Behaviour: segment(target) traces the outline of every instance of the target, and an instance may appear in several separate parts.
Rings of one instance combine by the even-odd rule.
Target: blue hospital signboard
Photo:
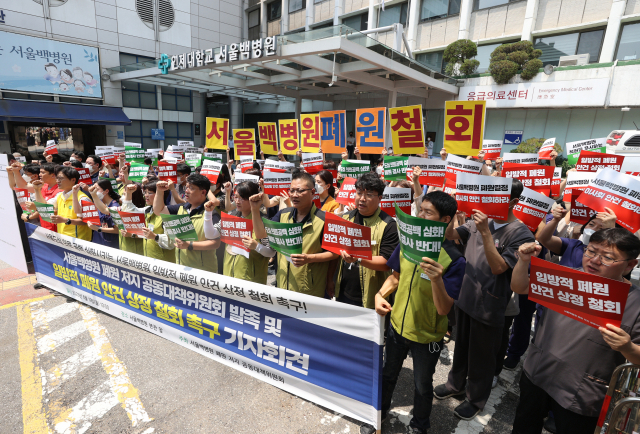
[[[513,145],[517,146],[518,145],[522,142],[523,132],[524,131],[516,130],[508,130],[506,131],[505,131],[503,143],[505,145]]]
[[[87,98],[102,98],[98,49],[93,47],[0,31],[0,89],[40,93],[64,95]]]
[[[38,281],[70,297],[174,343],[315,403],[378,427],[380,422],[383,321],[375,311],[175,264],[127,252],[59,234],[30,224],[26,224]]]
[[[151,129],[151,139],[154,140],[165,140],[165,133],[164,129]]]

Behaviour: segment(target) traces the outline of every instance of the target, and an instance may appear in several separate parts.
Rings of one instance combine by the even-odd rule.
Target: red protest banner
[[[80,203],[82,210],[82,221],[85,223],[91,223],[95,225],[100,226],[100,220],[97,208],[95,204],[91,201],[87,199],[81,199]]]
[[[560,194],[560,187],[562,180],[561,176],[562,174],[562,167],[555,167],[553,177],[551,184],[551,197],[558,197]]]
[[[122,219],[126,232],[140,236],[144,236],[142,230],[145,226],[145,220],[144,213],[133,213],[121,211],[119,213]]]
[[[57,145],[54,140],[48,140],[46,144],[45,151],[48,155],[51,155],[58,154],[58,150]]]
[[[223,212],[221,214],[221,241],[226,244],[236,247],[245,251],[250,251],[243,245],[242,238],[245,236],[251,237],[253,232],[253,225],[251,220],[240,217],[233,216]]]
[[[553,176],[554,178],[554,166],[543,166],[535,164],[504,163],[501,177],[509,178],[515,178],[520,180],[524,187],[530,188],[548,196],[550,192]]]
[[[538,227],[540,223],[551,209],[555,201],[552,199],[534,190],[525,187],[519,199],[519,201],[513,208],[514,216],[524,223],[531,231],[535,231]]]
[[[26,202],[30,201],[30,195],[28,190],[26,189],[14,188],[15,193],[19,204],[23,211],[28,212],[28,208],[26,206]]]
[[[386,187],[383,193],[380,203],[380,208],[392,217],[396,216],[395,204],[397,203],[398,206],[404,213],[411,214],[411,189],[409,188]]]
[[[163,181],[167,181],[171,180],[173,183],[177,183],[177,164],[170,163],[166,161],[160,160],[158,162],[158,176],[159,180]]]
[[[338,186],[337,181],[338,171],[336,170],[326,170],[331,173],[333,177],[333,185],[337,190]]]
[[[240,156],[240,161],[238,165],[242,174],[249,170],[253,168],[253,157],[249,156]]]
[[[348,221],[331,213],[326,213],[324,232],[322,243],[322,248],[337,254],[340,254],[342,250],[354,257],[371,260],[372,259],[371,240],[371,228]]]
[[[323,170],[323,166],[324,162],[322,153],[302,153],[302,162],[301,166],[303,167],[306,172],[313,175]]]
[[[87,168],[76,168],[76,169],[80,175],[80,180],[79,178],[78,184],[83,183],[88,186],[92,185],[93,181],[91,177],[90,170]]]
[[[456,188],[457,173],[462,173],[479,174],[482,168],[483,164],[482,162],[478,162],[459,157],[452,154],[448,154],[446,162],[447,164],[445,175],[445,192],[449,193]]]
[[[314,204],[316,207],[316,208],[320,209],[322,205],[321,203],[320,196],[316,193],[315,195],[314,193],[313,200],[312,198]]]
[[[582,225],[586,224],[593,215],[597,214],[597,212],[590,208],[580,203],[577,199],[583,192],[582,190],[576,190],[578,189],[572,191],[571,200],[570,221]]]
[[[553,150],[554,150],[555,142],[555,138],[553,138],[545,140],[538,152],[538,155],[539,159],[544,160],[549,160],[551,159],[550,155]]]
[[[207,177],[213,184],[217,184],[218,177],[222,167],[222,163],[217,162],[209,160],[204,160],[203,163],[200,174]]]
[[[487,161],[487,160],[494,161],[500,157],[502,150],[502,146],[503,142],[500,140],[483,140],[482,150],[485,152],[484,156],[484,160]]]
[[[630,287],[630,283],[609,279],[552,263],[536,257],[531,257],[529,300],[540,304],[550,309],[595,328],[605,327],[608,323],[620,328],[621,321]]]
[[[582,204],[589,207],[597,212],[603,212],[605,207],[610,208],[617,217],[616,222],[633,233],[637,232],[640,228],[640,180],[628,175],[622,174],[611,169],[606,168],[601,170],[583,191],[577,200]]]
[[[277,173],[265,172],[263,177],[264,183],[264,193],[277,196],[282,196],[283,192],[288,193],[288,191],[291,186],[292,178],[292,174],[282,173]]]
[[[512,180],[508,178],[495,177],[465,173],[457,173],[456,194],[455,198],[458,203],[458,210],[465,212],[468,217],[472,215],[474,210],[478,210],[484,213],[490,218],[505,220],[508,218]]]
[[[573,189],[580,190],[584,190],[589,184],[591,180],[595,178],[596,174],[592,172],[567,172],[566,184],[564,189],[563,202],[570,202]]]
[[[296,164],[282,161],[278,161],[270,159],[266,159],[265,162],[263,171],[266,172],[285,173],[289,169],[294,169]]]
[[[344,180],[335,198],[337,202],[343,205],[355,208],[355,185],[356,179],[348,177],[344,179]]]
[[[605,154],[598,152],[594,152],[582,150],[579,155],[575,169],[580,172],[597,172],[598,169],[609,168],[620,173],[625,157],[623,155]]]
[[[447,162],[440,159],[426,159],[415,157],[409,157],[407,173],[407,179],[412,182],[413,167],[417,166],[421,168],[421,173],[419,179],[420,185],[424,185],[438,187],[442,187],[444,183],[446,174]],[[426,160],[426,164],[412,164],[418,160]]]

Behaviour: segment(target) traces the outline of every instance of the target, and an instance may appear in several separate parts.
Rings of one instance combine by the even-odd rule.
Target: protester
[[[321,211],[332,213],[340,206],[335,200],[335,189],[333,186],[333,175],[325,169],[315,174],[315,189],[317,194],[318,194],[321,206]]]
[[[81,163],[85,161],[85,156],[84,152],[80,151],[75,151],[71,154],[70,159],[70,161],[77,161]]]
[[[98,182],[100,173],[103,167],[102,160],[101,158],[95,155],[89,155],[86,159],[85,167],[89,169],[92,181],[94,184]]]
[[[541,434],[544,421],[549,410],[553,411],[557,434],[594,433],[608,385],[614,370],[626,361],[640,365],[640,321],[638,315],[640,311],[640,288],[632,284],[629,292],[623,314],[621,328],[610,324],[597,330],[566,315],[547,309],[538,324],[534,342],[524,364],[524,371],[520,381],[520,398],[516,412],[512,434]],[[640,253],[640,240],[627,230],[619,228],[608,228],[596,232],[591,236],[579,266],[584,272],[611,279],[628,282],[624,278],[638,263],[637,257]],[[529,290],[529,269],[531,257],[541,251],[541,246],[534,243],[525,243],[518,248],[518,260],[513,270],[511,287],[515,293],[526,294]]]
[[[47,163],[40,166],[40,172],[39,176],[42,183],[40,189],[43,200],[43,203],[47,202],[57,196],[60,190],[56,180],[56,166],[53,164]],[[40,227],[57,232],[57,225],[43,220],[40,215]],[[32,182],[32,189],[35,190]]]
[[[346,140],[346,144],[348,156],[348,158],[353,159],[355,158],[356,140],[356,139],[352,130],[348,136]]]
[[[115,207],[119,205],[120,197],[117,192],[113,191],[110,181],[103,180],[89,187],[88,190],[92,197],[97,209],[100,221],[99,226],[89,222],[86,224],[91,230],[96,232],[93,236],[93,242],[101,244],[107,247],[118,248],[119,244],[118,237],[119,231],[114,225],[111,215],[103,213],[97,208],[97,203],[101,202],[107,207]],[[79,198],[80,189],[85,190],[87,185],[81,183],[73,187],[73,202],[74,212],[79,216],[83,216],[82,207]]]

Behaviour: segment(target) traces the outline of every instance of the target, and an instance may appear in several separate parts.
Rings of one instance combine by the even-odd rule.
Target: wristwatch
[[[362,258],[358,258],[357,260],[358,264],[361,264],[362,260]]]
[[[157,233],[154,238],[154,239],[157,243],[159,240],[159,236]]]
[[[132,234],[132,238],[138,238],[137,234]]]
[[[102,228],[100,226],[97,230],[97,232],[101,233],[102,232]]]
[[[71,225],[71,220],[69,217],[66,222],[66,225]]]
[[[190,241],[188,248],[189,251],[193,251],[193,241]]]

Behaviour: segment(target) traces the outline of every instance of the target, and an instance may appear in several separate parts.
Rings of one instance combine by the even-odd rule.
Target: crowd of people
[[[325,160],[323,170],[310,175],[302,167],[293,168],[290,188],[280,196],[265,195],[261,167],[257,163],[245,173],[257,175],[259,182],[245,181],[233,186],[237,167],[230,152],[215,184],[182,161],[177,166],[177,182],[160,180],[150,158],[148,175],[139,183],[131,181],[123,156],[113,165],[104,164],[99,156],[75,152],[69,160],[57,166],[47,154],[44,160],[26,165],[13,160],[7,169],[11,187],[27,189],[32,197],[27,203],[32,213],[21,213],[21,219],[59,233],[149,257],[267,285],[268,274],[275,274],[275,285],[280,288],[371,309],[386,318],[386,339],[382,383],[382,418],[386,419],[403,362],[411,352],[415,385],[414,406],[410,427],[419,434],[429,430],[433,398],[442,400],[461,395],[465,398],[453,411],[461,419],[470,420],[483,410],[502,369],[514,370],[529,347],[520,382],[520,399],[513,424],[513,433],[542,433],[543,426],[558,433],[593,433],[613,370],[626,360],[640,364],[640,290],[632,284],[620,328],[610,325],[598,330],[528,300],[530,258],[534,256],[595,275],[627,281],[640,253],[640,238],[617,224],[612,210],[597,213],[584,225],[573,224],[568,213],[570,204],[562,201],[564,180],[553,208],[534,233],[513,215],[513,207],[518,203],[524,185],[513,178],[507,219],[492,219],[478,209],[469,217],[459,211],[454,194],[420,184],[420,168],[414,167],[411,181],[384,181],[381,156],[355,183],[355,207],[338,204],[333,174],[340,162]],[[379,207],[386,186],[411,187],[413,216],[448,224],[438,261],[426,257],[416,266],[401,254],[396,220]],[[349,221],[371,228],[372,259],[363,259],[322,249],[325,213],[334,213]],[[289,261],[270,246],[262,217],[281,223],[302,223],[302,254],[292,254]],[[253,222],[253,234],[241,240],[251,254],[245,256],[221,241],[221,211]],[[189,215],[197,234],[197,242],[170,238],[163,230],[162,214]],[[110,213],[116,211],[144,213],[146,226],[141,237],[118,229]],[[441,351],[454,335],[456,340],[453,361],[447,382],[433,387],[433,377]],[[81,200],[91,200],[98,208],[100,224],[83,223]],[[55,211],[50,223],[39,218],[34,202],[53,204]],[[501,176],[502,159],[483,165],[482,175]],[[80,183],[79,167],[89,167],[93,185]],[[362,157],[350,141],[342,159]],[[374,427],[363,425],[360,432],[375,432]],[[535,317],[535,334],[531,339],[531,325]],[[448,157],[443,148],[441,158]]]

